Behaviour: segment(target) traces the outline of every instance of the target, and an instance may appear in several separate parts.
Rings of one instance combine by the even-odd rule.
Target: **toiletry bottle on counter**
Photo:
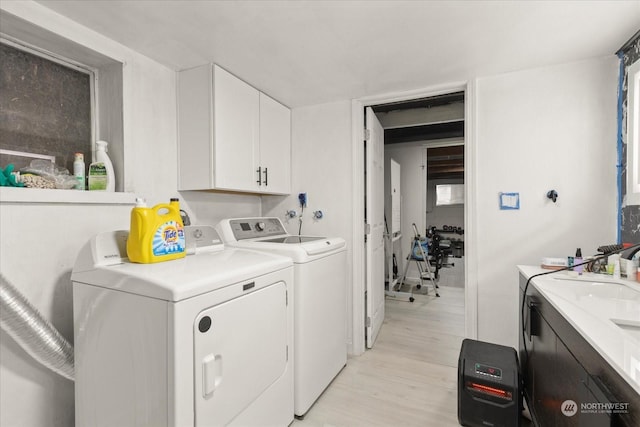
[[[75,159],[73,164],[73,168],[74,176],[77,182],[74,188],[78,190],[85,190],[85,169],[84,154],[79,152],[75,153]]]
[[[136,198],[136,205],[131,212],[130,232],[127,241],[127,256],[131,262],[140,263],[153,263],[181,258],[186,255],[185,237],[178,199],[171,199],[170,204],[159,204],[151,208],[147,207],[144,199]]]
[[[89,166],[89,175],[88,179],[89,183],[89,190],[107,191],[111,192],[115,191],[115,179],[113,165],[107,153],[107,147],[108,143],[105,141],[96,141],[96,151],[95,155],[96,161]]]
[[[581,264],[583,262],[581,248],[577,248],[576,253],[574,259],[574,265],[576,265],[576,267],[574,267],[574,272],[575,270],[578,274],[582,274],[584,266],[577,264]]]
[[[617,280],[621,278],[620,258],[621,257],[616,257],[613,262],[614,264],[613,275],[613,279]]]

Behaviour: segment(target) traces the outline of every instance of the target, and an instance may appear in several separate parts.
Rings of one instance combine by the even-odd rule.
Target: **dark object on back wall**
[[[468,339],[464,339],[462,345],[458,365],[458,419],[461,425],[472,427],[497,426],[508,426],[519,427],[521,423],[522,400],[518,358],[516,350],[510,347]]]

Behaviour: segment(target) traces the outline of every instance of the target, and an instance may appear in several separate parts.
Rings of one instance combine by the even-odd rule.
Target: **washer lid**
[[[97,262],[90,266],[82,262],[77,262],[71,276],[73,282],[97,286],[175,302],[228,286],[238,282],[247,281],[268,273],[292,266],[291,259],[276,255],[239,249],[224,249],[217,251],[198,253],[180,259],[150,264],[140,264],[132,263],[122,258],[119,263],[111,265]],[[78,259],[86,258],[88,254],[97,253],[95,246],[98,235],[90,240],[82,250]]]
[[[282,237],[247,241],[243,241],[244,245],[241,247],[251,247],[249,243],[259,250],[263,250],[284,251],[292,253],[296,252],[305,253],[308,255],[315,255],[338,250],[346,246],[346,242],[341,238],[333,238],[313,236],[284,236]]]
[[[302,236],[289,235],[285,236],[259,240],[259,242],[281,243],[284,244],[297,244],[310,242],[324,239],[324,237],[310,236]]]
[[[308,242],[302,243],[297,243],[293,242],[285,243],[274,242],[266,240],[244,240],[236,242],[229,242],[227,247],[232,247],[257,250],[263,253],[276,254],[290,257],[294,263],[305,263],[323,257],[346,251],[346,243],[344,239],[336,237],[331,238],[321,237]]]

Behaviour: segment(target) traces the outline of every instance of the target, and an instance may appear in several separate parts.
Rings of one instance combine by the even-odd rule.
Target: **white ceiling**
[[[40,0],[41,4],[176,70],[211,62],[217,63],[251,84],[291,107],[316,104],[463,81],[475,77],[613,54],[640,28],[640,1],[336,1],[259,1],[74,1]]]

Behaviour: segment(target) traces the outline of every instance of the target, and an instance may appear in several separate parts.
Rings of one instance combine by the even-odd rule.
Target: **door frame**
[[[365,328],[366,307],[364,294],[366,289],[365,254],[364,237],[365,233],[364,212],[365,193],[364,164],[364,111],[365,107],[402,101],[406,101],[461,91],[465,91],[465,134],[464,138],[465,152],[465,205],[464,209],[465,221],[465,241],[464,245],[465,261],[465,337],[477,339],[477,325],[478,297],[477,293],[476,216],[476,164],[477,158],[475,126],[476,110],[476,89],[475,80],[441,85],[416,90],[376,95],[352,100],[352,162],[353,204],[352,217],[353,243],[352,254],[353,276],[352,288],[353,294],[352,321],[353,327],[350,354],[357,355],[364,353],[366,345]]]

